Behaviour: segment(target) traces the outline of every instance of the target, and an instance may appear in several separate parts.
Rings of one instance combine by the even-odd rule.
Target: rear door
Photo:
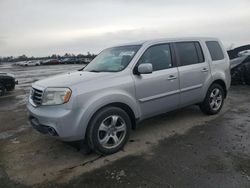
[[[133,75],[134,81],[135,82],[136,96],[138,100],[142,114],[142,118],[148,117],[168,111],[179,107],[179,82],[178,71],[171,52],[174,48],[171,48],[170,44],[158,44],[149,47],[144,53],[139,60],[136,66],[143,63],[151,63],[153,67],[153,72],[150,74]]]
[[[203,92],[205,84],[210,78],[210,68],[209,64],[205,59],[200,43],[197,41],[189,41],[187,42],[178,42],[174,43],[177,60],[178,67],[180,80],[180,100],[181,106],[184,106],[203,101]]]

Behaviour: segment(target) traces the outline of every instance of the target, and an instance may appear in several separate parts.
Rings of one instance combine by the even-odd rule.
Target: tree
[[[17,61],[23,61],[28,60],[28,57],[27,56],[23,54],[23,55],[17,57]]]
[[[51,57],[51,58],[56,59],[57,57],[57,55],[56,54],[52,54]]]

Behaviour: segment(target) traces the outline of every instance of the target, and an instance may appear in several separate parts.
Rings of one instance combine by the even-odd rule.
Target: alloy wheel
[[[127,128],[126,124],[122,117],[121,117],[117,115],[112,115],[110,116],[109,116],[102,121],[98,129],[98,140],[99,142],[104,148],[109,149],[114,148],[121,144],[125,137],[126,136]]]
[[[215,111],[219,109],[221,107],[222,103],[222,91],[221,93],[220,89],[216,88],[214,89],[213,89],[210,95],[209,102],[211,109]]]

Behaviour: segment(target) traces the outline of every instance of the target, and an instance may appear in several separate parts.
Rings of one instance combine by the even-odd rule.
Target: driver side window
[[[159,45],[155,45],[148,48],[144,53],[139,60],[138,65],[144,63],[151,63],[153,67],[153,71],[155,71],[167,69],[172,67],[173,65],[172,63],[170,45],[168,44],[161,44]]]

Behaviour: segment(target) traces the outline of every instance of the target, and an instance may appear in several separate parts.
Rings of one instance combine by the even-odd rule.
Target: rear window
[[[207,41],[206,44],[211,56],[213,62],[214,61],[220,60],[224,59],[224,55],[222,49],[220,45],[217,41]]]
[[[204,62],[204,58],[202,50],[200,46],[199,42],[177,42],[176,44],[176,48],[177,54],[179,58],[180,67],[181,66],[182,66],[194,64],[200,63]]]

